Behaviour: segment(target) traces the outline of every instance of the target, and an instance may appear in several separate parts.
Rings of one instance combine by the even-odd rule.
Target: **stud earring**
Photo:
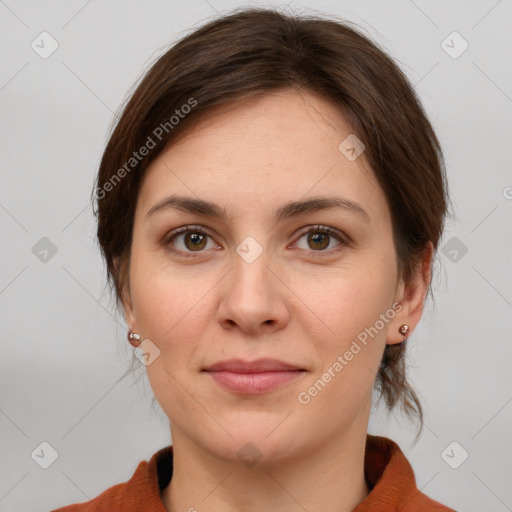
[[[135,333],[131,330],[130,330],[127,335],[128,340],[131,345],[135,348],[136,348],[140,345],[141,341],[141,337],[140,335]]]
[[[402,324],[399,328],[399,333],[404,336],[406,337],[409,331],[409,326],[406,324]]]

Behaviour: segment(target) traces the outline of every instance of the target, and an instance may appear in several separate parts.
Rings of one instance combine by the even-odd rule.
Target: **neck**
[[[347,432],[341,437],[326,439],[322,443],[273,465],[247,467],[240,463],[220,458],[216,455],[193,443],[181,432],[173,429],[173,475],[170,483],[161,493],[163,503],[169,512],[211,510],[254,512],[264,510],[279,512],[295,512],[307,510],[322,510],[326,512],[351,512],[369,493],[364,474],[364,455],[367,432]]]

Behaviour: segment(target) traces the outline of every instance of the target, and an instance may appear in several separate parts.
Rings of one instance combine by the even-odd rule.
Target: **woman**
[[[390,409],[398,405],[422,419],[420,403],[405,377],[405,343],[419,322],[431,280],[432,261],[442,231],[447,201],[443,158],[438,140],[407,79],[389,57],[373,43],[343,22],[310,17],[290,16],[271,10],[247,9],[216,19],[179,41],[151,67],[127,103],[103,155],[95,187],[99,240],[111,284],[129,327],[128,340],[139,352],[157,401],[168,416],[173,444],[140,463],[130,481],[110,488],[92,501],[61,508],[60,512],[80,510],[227,511],[431,511],[450,510],[417,490],[412,469],[397,445],[388,439],[366,434],[374,387],[379,391]]]

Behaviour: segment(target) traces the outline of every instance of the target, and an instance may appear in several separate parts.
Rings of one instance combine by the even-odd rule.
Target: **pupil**
[[[205,245],[200,242],[204,242],[204,236],[201,234],[197,233],[187,234],[188,241],[192,241],[192,248],[195,249],[201,248]]]
[[[310,240],[312,240],[313,244],[315,245],[319,245],[322,247],[315,247],[318,248],[325,248],[325,243],[321,244],[326,240],[328,236],[324,233],[315,233],[317,234],[310,235]]]

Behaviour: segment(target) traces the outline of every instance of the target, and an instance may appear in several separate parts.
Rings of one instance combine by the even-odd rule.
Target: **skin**
[[[385,345],[403,342],[399,326],[408,323],[411,333],[419,321],[429,283],[432,249],[429,245],[412,281],[404,284],[398,272],[389,206],[363,155],[350,162],[337,147],[352,131],[334,104],[309,91],[282,90],[212,113],[163,152],[148,169],[137,200],[129,277],[123,300],[127,325],[160,349],[160,354],[146,369],[153,393],[169,419],[174,451],[174,470],[171,482],[160,496],[169,512],[192,510],[211,511],[352,511],[369,493],[364,476],[364,451],[373,385]],[[219,386],[203,368],[215,362],[236,357],[248,360],[271,356],[308,370],[285,386],[259,395],[236,394]],[[299,402],[297,396],[315,383],[362,332],[398,303],[402,308],[307,405]],[[343,197],[359,204],[369,218],[345,209],[319,210],[277,222],[273,212],[287,201],[304,200],[314,196]],[[147,216],[150,208],[175,193],[214,202],[227,211],[225,221],[168,208]],[[182,234],[169,241],[171,231],[189,224],[201,227],[208,235],[200,248]],[[261,246],[262,253],[250,264],[236,252],[236,248],[249,235]],[[344,237],[327,236],[316,245],[306,232],[317,224],[338,230]],[[250,441],[262,458],[250,468],[236,454]]]

